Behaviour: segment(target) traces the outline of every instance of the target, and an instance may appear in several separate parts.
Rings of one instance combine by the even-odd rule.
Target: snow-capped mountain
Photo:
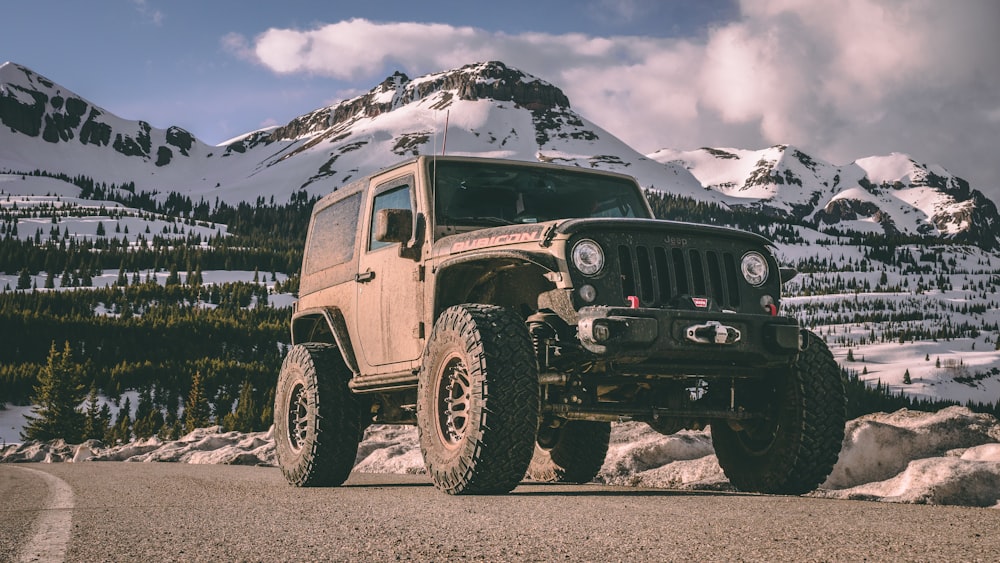
[[[840,167],[811,156],[792,146],[778,145],[762,150],[704,148],[692,151],[661,150],[649,156],[658,162],[679,164],[689,170],[706,188],[717,192],[728,205],[756,208],[769,214],[805,222],[823,230],[833,228],[841,232],[942,236],[961,243],[972,243],[988,248],[996,248],[1000,216],[994,203],[963,179],[936,165],[921,164],[904,154],[868,157]]]
[[[145,122],[123,120],[26,67],[6,62],[0,69],[0,172],[33,172],[87,177],[111,185],[134,184],[134,190],[233,202],[273,198],[280,203],[301,190],[320,196],[348,181],[417,154],[467,154],[552,162],[620,171],[634,175],[646,188],[729,206],[744,206],[825,229],[849,232],[944,236],[990,248],[998,246],[996,234],[1000,219],[995,205],[965,181],[940,167],[921,164],[904,155],[866,158],[844,166],[830,164],[790,146],[781,145],[758,151],[708,148],[686,152],[664,149],[646,157],[574,111],[566,95],[556,86],[498,62],[486,62],[412,79],[397,72],[364,94],[303,115],[282,126],[250,132],[217,146],[206,145],[181,128],[156,129]]]
[[[183,193],[193,198],[220,199],[231,202],[252,201],[261,196],[286,202],[290,194],[302,190],[321,196],[347,181],[418,154],[474,154],[524,160],[541,160],[629,171],[662,189],[695,196],[702,187],[683,167],[651,161],[573,111],[561,89],[496,61],[411,79],[398,72],[365,94],[306,114],[283,126],[251,132],[214,147],[202,143],[180,128],[157,129],[144,122],[122,120],[27,68],[10,63],[0,66],[0,120],[5,125],[0,132],[0,171],[30,172],[36,169],[71,176],[83,175],[108,183],[134,182],[136,190]]]

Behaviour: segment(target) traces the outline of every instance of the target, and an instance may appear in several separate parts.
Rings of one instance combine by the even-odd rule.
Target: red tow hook
[[[778,309],[776,305],[772,303],[773,304],[768,304],[765,308],[770,314],[772,316],[777,316],[778,312]]]
[[[631,295],[627,297],[627,298],[629,305],[630,308],[635,309],[639,308],[639,299],[637,296]]]

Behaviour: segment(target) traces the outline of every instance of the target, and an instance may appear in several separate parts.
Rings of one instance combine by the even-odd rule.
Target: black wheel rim
[[[450,448],[455,448],[462,442],[468,432],[470,424],[469,417],[471,402],[471,383],[467,368],[463,358],[457,355],[451,355],[443,364],[436,382],[437,433],[439,438],[444,445]]]
[[[301,451],[305,443],[308,430],[308,398],[304,385],[300,384],[296,384],[289,395],[288,404],[287,436],[290,447],[296,452]]]

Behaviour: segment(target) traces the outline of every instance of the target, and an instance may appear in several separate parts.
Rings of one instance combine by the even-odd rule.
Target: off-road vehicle
[[[436,487],[451,494],[507,493],[524,478],[583,483],[597,476],[607,452],[611,421],[642,421],[663,434],[709,426],[719,462],[732,484],[740,490],[798,494],[814,489],[829,474],[840,450],[845,421],[845,391],[838,367],[823,341],[780,313],[782,271],[766,238],[733,229],[655,219],[637,181],[629,176],[571,167],[480,158],[420,156],[334,190],[315,205],[305,247],[298,302],[291,319],[292,344],[277,380],[274,429],[279,464],[288,481],[297,486],[339,485],[349,477],[365,427],[373,423],[416,424],[427,471]]]

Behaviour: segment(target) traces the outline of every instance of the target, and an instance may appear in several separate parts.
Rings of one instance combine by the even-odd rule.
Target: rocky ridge
[[[417,154],[436,154],[447,138],[449,154],[472,154],[607,169],[632,174],[647,188],[718,205],[745,208],[771,217],[837,233],[941,237],[990,249],[999,247],[1000,216],[995,204],[966,181],[938,166],[920,163],[906,155],[875,156],[844,165],[830,164],[793,146],[779,145],[761,150],[707,148],[691,151],[664,149],[646,157],[575,112],[560,88],[496,60],[413,78],[398,71],[360,96],[302,115],[281,126],[254,131],[213,148],[177,126],[159,130],[146,122],[121,119],[28,68],[7,62],[0,69],[0,172],[80,176],[111,184],[133,183],[137,191],[154,191],[164,197],[175,192],[196,199],[254,202],[262,198],[283,201],[302,190],[320,196],[353,179]]]

